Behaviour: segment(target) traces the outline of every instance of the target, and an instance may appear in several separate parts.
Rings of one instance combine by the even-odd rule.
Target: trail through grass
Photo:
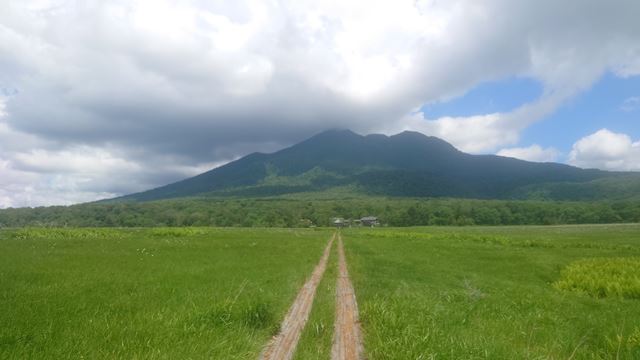
[[[255,359],[268,339],[277,333],[280,322],[315,265],[332,231],[327,229],[288,230],[270,229],[161,228],[153,229],[34,229],[0,230],[0,359],[90,358],[95,359],[132,358],[157,359]],[[640,225],[595,226],[343,229],[343,235],[349,271],[357,296],[368,359],[640,359],[640,300],[636,297],[637,261],[640,256]],[[336,253],[334,248],[295,359],[330,359],[335,309]]]
[[[310,316],[299,342],[298,347],[294,359],[299,360],[329,360],[331,353],[331,344],[333,333],[333,325],[335,314],[335,290],[337,271],[337,261],[336,244],[334,243],[324,276],[318,287]]]

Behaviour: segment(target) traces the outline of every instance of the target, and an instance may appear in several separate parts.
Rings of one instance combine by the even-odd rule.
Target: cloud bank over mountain
[[[587,168],[597,168],[609,170],[640,170],[640,141],[633,141],[627,134],[615,133],[606,129],[601,129],[595,133],[581,139],[575,143],[569,156],[569,163],[576,166]]]
[[[134,1],[8,0],[0,13],[0,207],[72,203],[137,191],[182,178],[253,151],[271,151],[329,128],[349,128],[362,133],[414,130],[443,138],[465,151],[485,154],[517,146],[522,132],[589,87],[607,71],[624,78],[640,75],[640,3],[634,0],[588,1],[400,1],[193,1],[139,0]],[[509,112],[429,119],[419,110],[423,105],[457,98],[481,83],[513,77],[531,78],[543,85],[542,96]],[[577,142],[568,159],[572,164],[613,169],[638,169],[632,150],[615,159],[594,157],[587,137]],[[632,99],[625,106],[632,110],[635,103]]]

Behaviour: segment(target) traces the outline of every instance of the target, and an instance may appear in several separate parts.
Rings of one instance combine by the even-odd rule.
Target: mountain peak
[[[436,140],[440,142],[446,143],[449,144],[447,142],[439,138],[433,136],[429,136],[420,132],[414,131],[406,130],[402,132],[391,136],[391,138],[401,139],[405,140],[412,139],[423,141]]]
[[[326,130],[315,135],[310,138],[311,139],[321,137],[319,138],[334,137],[361,137],[363,136],[357,134],[351,130],[350,129],[346,129],[334,128],[336,129],[332,129]]]
[[[411,144],[419,145],[426,149],[428,146],[428,151],[434,151],[440,153],[459,153],[461,152],[449,143],[437,137],[429,136],[419,132],[413,131],[404,131],[400,133],[392,136],[390,138],[399,143],[406,144],[404,145]]]
[[[420,132],[408,130],[405,130],[393,136],[413,136],[428,137],[428,136]]]
[[[376,134],[363,136],[347,129],[332,129],[320,133],[288,148],[269,154],[253,154],[191,178],[139,194],[132,194],[121,199],[144,201],[189,196],[269,196],[299,192],[314,192],[336,187],[349,187],[367,193],[397,196],[437,196],[491,198],[507,198],[526,186],[553,182],[588,181],[607,176],[604,172],[587,171],[566,165],[533,163],[515,159],[486,155],[480,156],[463,153],[444,140],[413,131],[407,131],[391,136]]]

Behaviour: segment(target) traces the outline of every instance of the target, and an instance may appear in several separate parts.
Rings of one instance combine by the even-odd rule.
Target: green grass
[[[359,303],[368,359],[640,359],[640,301],[619,296],[598,298],[582,293],[559,290],[553,284],[566,276],[563,270],[575,264],[608,262],[612,260],[582,260],[587,259],[613,259],[640,256],[640,225],[600,226],[429,228],[355,230],[345,230],[344,235],[350,269]]]
[[[301,286],[316,264],[331,233],[325,230],[309,230],[173,228],[140,230],[96,229],[36,229],[0,231],[0,359],[86,358],[97,359],[129,358],[134,359],[254,359],[271,336],[277,332],[281,320]]]
[[[325,229],[225,229],[207,228],[87,229],[30,229],[0,230],[0,359],[88,358],[95,359],[254,359],[277,329],[298,291],[315,266],[332,231]],[[640,300],[635,295],[640,254],[640,225],[601,225],[597,226],[461,227],[343,229],[349,270],[358,300],[368,359],[640,359]],[[318,288],[311,315],[298,346],[296,359],[329,359],[335,312],[336,257],[335,244],[324,276]]]
[[[562,278],[553,284],[557,288],[563,290],[575,291],[584,293],[598,297],[608,297],[615,296],[636,299],[640,299],[640,258],[621,257],[619,258],[607,258],[585,259],[576,261],[570,264],[562,273]]]

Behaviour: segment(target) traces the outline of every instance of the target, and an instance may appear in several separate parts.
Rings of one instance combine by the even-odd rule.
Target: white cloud
[[[195,166],[184,166],[174,159],[166,159],[166,163],[149,164],[121,158],[105,149],[84,147],[53,151],[37,150],[15,153],[11,159],[0,158],[0,208],[7,207],[39,206],[51,203],[65,205],[113,197],[132,191],[142,191],[156,186],[158,177],[165,183],[198,174],[220,165],[223,163],[208,163]]]
[[[602,129],[581,139],[575,143],[569,156],[569,163],[573,165],[585,168],[597,168],[607,170],[634,171],[640,170],[640,141],[633,142],[629,136],[625,134],[613,132],[607,129]]]
[[[113,193],[100,193],[93,191],[80,190],[77,185],[71,181],[74,176],[60,175],[46,175],[18,170],[12,167],[10,161],[0,158],[0,208],[12,207],[35,206],[52,203],[59,204],[68,204],[89,201],[99,198],[113,196]]]
[[[403,118],[397,122],[388,124],[376,130],[386,133],[393,133],[404,130],[414,130],[445,139],[461,150],[473,153],[485,153],[492,152],[501,147],[516,144],[519,140],[521,131],[533,123],[551,112],[570,95],[564,92],[557,92],[544,96],[536,101],[522,106],[508,113],[496,113],[463,117],[444,117],[436,119],[427,119],[423,112],[416,112]]]
[[[47,151],[39,149],[24,153],[18,153],[14,156],[13,161],[20,169],[41,173],[54,173],[58,172],[82,174],[95,174],[106,171],[130,172],[139,170],[139,165],[133,163],[129,161],[115,157],[107,151],[84,147],[70,149],[56,152]]]
[[[640,42],[639,2],[627,0],[603,1],[594,0],[540,1],[473,0],[325,1],[280,1],[240,0],[228,2],[149,0],[29,0],[4,2],[0,16],[0,94],[6,97],[5,116],[0,118],[0,158],[7,162],[6,168],[23,167],[43,180],[59,175],[63,184],[79,183],[68,179],[83,177],[84,187],[95,194],[136,191],[140,184],[156,186],[212,163],[219,163],[247,153],[294,143],[329,127],[350,128],[361,133],[410,129],[442,137],[465,151],[486,152],[517,145],[522,131],[592,84],[607,70],[624,77],[639,74]],[[508,113],[478,114],[464,118],[425,119],[422,113],[413,113],[423,105],[460,96],[481,83],[517,76],[529,77],[543,84],[543,96]],[[41,204],[59,203],[65,194],[46,200],[47,181],[30,179],[15,184],[41,183]],[[121,178],[142,179],[115,186]],[[44,158],[65,166],[43,164]],[[106,170],[94,172],[93,161]],[[75,201],[73,190],[69,190],[68,198]],[[19,190],[4,196],[18,197]],[[79,168],[93,169],[80,174]]]
[[[513,144],[517,143],[519,136],[519,127],[507,123],[505,114],[498,113],[465,117],[445,117],[433,120],[426,119],[423,113],[420,112],[407,117],[397,124],[392,124],[390,130],[384,131],[387,133],[394,133],[403,130],[415,130],[445,139],[462,151],[474,153],[485,152],[490,151],[504,144]]]
[[[496,153],[497,155],[516,158],[529,161],[540,162],[554,162],[558,160],[559,154],[558,150],[552,147],[544,148],[536,144],[534,144],[528,147],[522,147],[508,148],[502,149]]]

